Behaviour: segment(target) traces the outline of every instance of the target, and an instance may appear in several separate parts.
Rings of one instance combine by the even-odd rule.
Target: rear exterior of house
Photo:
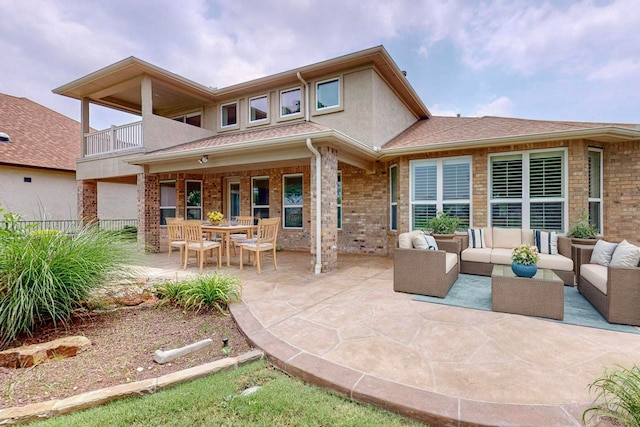
[[[637,208],[640,179],[640,130],[636,125],[539,121],[491,117],[473,118],[432,116],[384,47],[377,47],[218,90],[206,87],[131,57],[56,89],[56,93],[82,100],[82,156],[77,162],[81,215],[88,220],[95,215],[100,181],[119,181],[137,184],[139,240],[154,250],[165,249],[165,219],[172,216],[201,219],[211,210],[220,210],[227,216],[281,217],[283,223],[278,242],[286,249],[310,251],[312,268],[324,271],[335,269],[339,253],[367,253],[386,256],[392,253],[398,233],[422,227],[426,219],[443,210],[459,215],[466,227],[495,226],[550,229],[563,233],[585,212],[608,239],[634,239],[640,220]],[[90,132],[89,103],[115,108],[140,115],[140,122],[99,132]]]

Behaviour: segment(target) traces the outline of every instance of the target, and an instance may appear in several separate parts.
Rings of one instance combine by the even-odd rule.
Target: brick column
[[[143,173],[137,175],[138,223],[138,243],[142,245],[148,252],[159,252],[160,248],[160,193],[159,180],[157,176]]]
[[[338,164],[337,150],[331,147],[323,146],[317,148],[321,155],[321,186],[322,190],[321,199],[321,271],[324,272],[335,270],[337,266],[337,181]],[[315,258],[316,252],[316,167],[315,158],[311,158],[311,210],[311,252]]]
[[[93,223],[98,221],[98,217],[97,212],[98,212],[97,199],[97,180],[81,180],[76,182],[78,191],[77,199],[78,219],[84,224]]]

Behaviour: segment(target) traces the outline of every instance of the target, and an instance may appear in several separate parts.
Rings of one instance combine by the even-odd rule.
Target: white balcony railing
[[[142,121],[137,122],[120,126],[113,126],[109,129],[101,131],[85,134],[84,141],[85,146],[84,155],[85,157],[103,154],[108,154],[143,147],[143,132]]]

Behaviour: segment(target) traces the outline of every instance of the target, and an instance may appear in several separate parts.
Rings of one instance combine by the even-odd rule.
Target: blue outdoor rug
[[[489,277],[464,274],[460,274],[458,279],[454,284],[444,299],[429,296],[417,295],[411,298],[416,301],[427,302],[490,311],[492,310],[491,291],[491,278]],[[611,324],[577,291],[577,287],[564,286],[564,321],[545,318],[540,319],[576,325],[630,333],[640,333],[638,329],[628,325]]]

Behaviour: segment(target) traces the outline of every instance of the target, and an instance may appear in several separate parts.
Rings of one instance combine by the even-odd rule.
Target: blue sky
[[[51,93],[55,88],[132,55],[207,86],[222,87],[309,64],[378,45],[384,45],[434,115],[499,116],[554,120],[640,123],[640,0],[537,1],[533,0],[356,0],[237,0],[233,2],[206,0],[111,0],[107,2],[80,0],[0,0],[0,14],[3,20],[0,43],[3,58],[0,73],[0,92],[31,99],[79,121],[81,103]],[[99,129],[133,120],[98,109],[92,110],[91,125]]]

